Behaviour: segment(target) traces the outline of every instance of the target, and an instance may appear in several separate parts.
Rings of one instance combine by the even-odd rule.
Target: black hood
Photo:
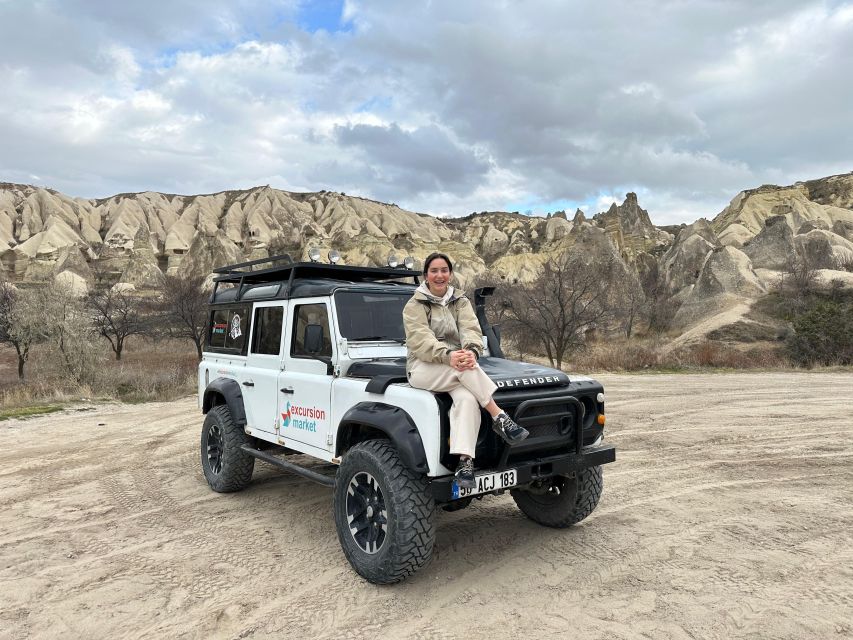
[[[568,375],[556,369],[539,365],[508,360],[502,358],[484,357],[479,360],[479,364],[485,373],[501,388],[551,387],[568,385],[570,381]],[[347,377],[364,378],[372,378],[376,376],[406,376],[405,366],[407,361],[404,357],[394,359],[379,359],[355,362],[351,364],[347,373]]]

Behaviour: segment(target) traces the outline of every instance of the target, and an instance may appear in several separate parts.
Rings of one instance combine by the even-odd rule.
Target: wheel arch
[[[408,468],[419,473],[427,473],[429,468],[423,442],[414,420],[406,411],[399,407],[380,402],[360,402],[349,409],[342,418],[337,429],[335,454],[338,458],[347,450],[359,442],[379,438],[388,438],[396,449],[401,459]]]
[[[211,408],[223,404],[227,406],[235,423],[244,428],[247,422],[242,393],[239,385],[234,379],[219,377],[210,382],[204,391],[202,407],[203,414],[207,414]]]

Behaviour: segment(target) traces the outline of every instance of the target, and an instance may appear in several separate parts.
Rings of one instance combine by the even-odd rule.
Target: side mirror
[[[307,353],[313,355],[319,354],[323,349],[324,334],[323,327],[317,324],[308,324],[304,330],[304,348]]]

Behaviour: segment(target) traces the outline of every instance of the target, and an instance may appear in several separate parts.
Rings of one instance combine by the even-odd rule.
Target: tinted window
[[[241,306],[237,307],[213,309],[211,316],[211,324],[208,343],[210,349],[216,351],[221,350],[231,352],[244,353],[249,318],[248,307]]]
[[[279,355],[280,351],[280,342],[283,318],[283,306],[263,307],[255,309],[252,352],[259,354]]]
[[[295,311],[293,337],[291,349],[291,355],[298,357],[332,356],[328,314],[326,304],[307,304],[297,306]],[[310,325],[319,325],[323,330],[323,344],[320,352],[311,354],[305,348],[305,330]]]
[[[350,340],[370,338],[385,338],[402,341],[405,339],[405,334],[402,315],[404,307],[411,297],[411,291],[403,295],[397,293],[387,294],[363,292],[348,292],[342,291],[335,294],[338,323],[342,336]]]

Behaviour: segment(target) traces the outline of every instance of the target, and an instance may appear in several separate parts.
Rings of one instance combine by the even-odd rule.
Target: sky
[[[594,2],[559,0],[346,1],[246,0],[0,0],[0,181],[40,185],[85,198],[148,190],[189,195],[266,185],[291,191],[331,190],[397,204],[413,211],[452,216],[494,210],[539,213],[580,208],[591,216],[634,191],[657,225],[715,217],[739,191],[767,184],[783,184],[853,171],[853,2],[697,0],[605,0]]]

